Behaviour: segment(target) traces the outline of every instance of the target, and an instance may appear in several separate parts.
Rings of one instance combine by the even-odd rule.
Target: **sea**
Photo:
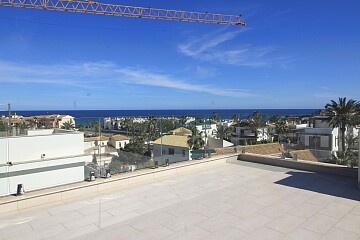
[[[258,111],[268,117],[275,115],[288,116],[306,116],[315,114],[318,109],[186,109],[180,110],[49,110],[21,111],[12,110],[12,114],[20,115],[26,117],[30,116],[55,114],[75,116],[76,125],[80,124],[86,121],[103,121],[103,118],[108,117],[114,118],[117,117],[130,117],[145,118],[149,116],[164,117],[179,117],[183,116],[205,118],[210,118],[216,112],[218,119],[232,119],[235,114],[240,119],[247,119],[253,112]],[[8,115],[8,111],[0,111],[0,115],[4,116]]]

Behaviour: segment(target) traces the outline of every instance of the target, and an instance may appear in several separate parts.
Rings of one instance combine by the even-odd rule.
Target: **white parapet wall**
[[[15,164],[11,166],[0,166],[0,196],[3,196],[11,194],[16,194],[18,185],[22,184],[24,191],[31,191],[51,187],[75,182],[84,181],[84,162],[87,161],[90,156],[85,156],[77,156],[64,158],[30,162]]]
[[[78,182],[84,180],[84,162],[91,162],[91,155],[84,155],[84,141],[83,133],[73,131],[46,129],[47,130],[30,131],[30,135],[0,138],[0,196],[15,194],[19,184],[22,184],[24,191],[30,191],[70,183]]]
[[[296,161],[292,159],[282,159],[279,157],[269,156],[254,154],[239,154],[238,160],[251,162],[275,166],[306,171],[337,175],[347,177],[356,178],[356,173],[357,169],[347,167],[342,165],[338,165],[318,162],[312,162],[300,160]]]

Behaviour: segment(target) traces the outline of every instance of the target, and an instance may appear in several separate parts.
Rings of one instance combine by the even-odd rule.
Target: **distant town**
[[[14,113],[0,118],[0,148],[4,150],[0,157],[2,166],[12,166],[7,170],[16,172],[15,166],[21,166],[33,170],[33,175],[40,174],[46,174],[44,169],[38,166],[39,162],[47,161],[48,169],[55,168],[59,171],[63,171],[61,180],[55,179],[49,183],[43,182],[37,183],[27,180],[28,189],[33,190],[55,185],[86,180],[99,177],[105,177],[114,174],[186,161],[209,158],[213,155],[228,153],[246,152],[249,146],[266,144],[274,149],[272,155],[295,160],[299,159],[307,161],[346,165],[350,167],[356,167],[358,159],[358,135],[356,127],[359,123],[359,103],[354,100],[347,101],[346,98],[339,98],[339,102],[333,101],[316,114],[309,116],[283,116],[277,115],[267,116],[256,110],[247,119],[239,119],[236,114],[230,119],[219,119],[217,112],[207,117],[190,117],[186,116],[176,117],[162,117],[150,116],[143,118],[113,117],[104,117],[103,122],[87,121],[77,124],[74,116],[54,114],[23,117]],[[4,190],[0,195],[14,194],[17,190],[16,180],[13,185]]]

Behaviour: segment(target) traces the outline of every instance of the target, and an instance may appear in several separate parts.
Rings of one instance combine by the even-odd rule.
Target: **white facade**
[[[222,121],[221,124],[222,126],[227,127],[231,127],[232,126],[234,122],[231,120],[224,120],[226,121]]]
[[[196,125],[196,130],[197,128],[198,132],[206,134],[207,137],[215,137],[217,132],[217,128],[216,123],[205,123],[201,125]]]
[[[310,148],[320,150],[324,149],[325,150],[330,150],[331,152],[338,151],[339,149],[339,133],[338,128],[306,128],[304,133],[300,136],[300,141],[304,144],[305,148]]]
[[[268,128],[266,127],[262,128],[260,128],[258,129],[257,142],[266,141],[272,140],[271,138],[270,140],[270,135],[268,131]]]
[[[84,140],[84,150],[95,147],[96,146],[104,146],[108,145],[109,139],[109,137],[103,136],[99,137],[91,137],[83,138]]]
[[[116,136],[111,136],[108,143],[112,146],[117,149],[124,148],[125,146],[125,145],[129,144],[130,140],[131,139],[125,136],[119,135],[114,135]]]
[[[7,195],[16,193],[18,184],[23,184],[25,190],[29,191],[59,185],[76,182],[84,180],[84,162],[91,161],[91,155],[84,155],[83,140],[83,134],[79,132],[60,130],[54,130],[50,135],[48,130],[33,132],[28,136],[0,138],[0,195]]]

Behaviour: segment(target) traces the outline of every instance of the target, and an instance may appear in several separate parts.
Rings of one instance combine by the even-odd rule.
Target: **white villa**
[[[217,127],[216,122],[210,121],[208,121],[204,123],[199,125],[196,125],[196,129],[203,135],[201,136],[211,137],[215,137],[217,132]]]
[[[117,149],[124,148],[126,144],[127,145],[130,141],[130,138],[126,136],[122,135],[114,135],[112,136],[111,136],[108,142],[109,144],[110,145]]]
[[[109,138],[110,137],[106,136],[102,135],[103,136],[92,137],[88,137],[84,138],[84,149],[87,149],[92,148],[96,146],[106,146],[108,144]]]
[[[25,121],[36,124],[38,127],[39,128],[45,128],[49,129],[56,128],[61,128],[65,122],[69,122],[73,124],[75,127],[75,119],[73,116],[67,115],[51,114],[53,115],[41,115],[28,117],[24,117]]]
[[[310,123],[299,132],[299,140],[300,144],[309,149],[322,150],[327,150],[333,153],[339,150],[341,145],[341,139],[339,135],[339,127],[334,128],[325,121],[323,121],[329,117],[325,116],[315,116]],[[355,127],[347,129],[345,134],[352,133],[355,137],[358,134]]]

